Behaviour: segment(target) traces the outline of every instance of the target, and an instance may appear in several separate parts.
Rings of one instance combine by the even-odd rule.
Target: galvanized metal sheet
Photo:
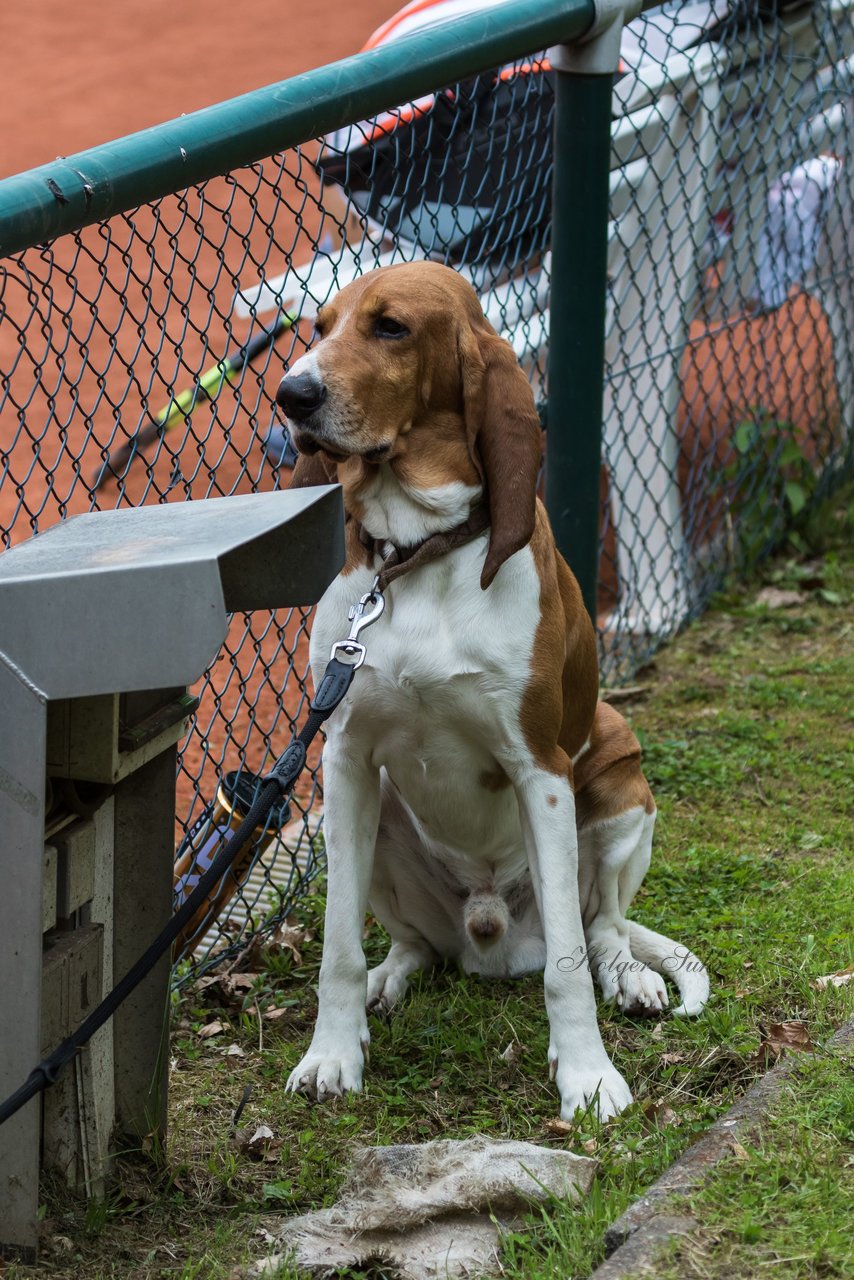
[[[275,492],[83,515],[63,523],[0,556],[0,650],[48,699],[190,684],[208,667],[225,637],[228,611],[310,604],[316,601],[343,564],[343,511],[338,487],[328,486],[291,492]]]

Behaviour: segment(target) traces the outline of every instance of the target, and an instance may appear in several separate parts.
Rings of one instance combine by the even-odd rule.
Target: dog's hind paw
[[[616,1001],[619,1011],[631,1016],[642,1017],[654,1016],[666,1010],[669,1002],[664,979],[645,965],[633,972],[627,972],[620,978]]]
[[[366,1045],[361,1045],[358,1052],[350,1055],[334,1055],[309,1051],[289,1076],[286,1087],[287,1091],[302,1094],[320,1103],[332,1097],[339,1097],[349,1092],[361,1092]]]
[[[602,962],[597,966],[596,977],[606,1002],[615,1005],[619,1011],[629,1016],[642,1017],[656,1016],[666,1009],[669,1002],[664,979],[643,963],[633,958],[623,962],[622,953],[618,953],[616,958],[609,963]]]
[[[373,1012],[382,1017],[388,1017],[407,991],[409,984],[408,975],[401,969],[391,965],[387,961],[368,972],[366,1006],[367,1012]]]

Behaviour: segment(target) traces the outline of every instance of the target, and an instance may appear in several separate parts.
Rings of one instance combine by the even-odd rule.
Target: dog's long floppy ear
[[[337,483],[337,466],[321,452],[311,456],[304,454],[300,454],[295,465],[288,488],[292,489]]]
[[[481,577],[481,589],[488,588],[504,561],[530,542],[535,526],[537,480],[542,453],[542,431],[530,386],[509,343],[503,340],[482,316],[477,323],[461,331],[459,343],[467,435],[470,453],[484,480],[488,496],[491,525],[489,546]]]

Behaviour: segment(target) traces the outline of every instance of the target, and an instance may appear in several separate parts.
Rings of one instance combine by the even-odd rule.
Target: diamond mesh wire
[[[623,51],[642,68],[616,85],[604,426],[603,531],[600,595],[602,656],[610,679],[626,678],[685,619],[697,615],[726,572],[759,560],[850,464],[854,158],[850,154],[853,22],[848,4],[741,4],[734,6],[668,5],[633,23]]]
[[[753,2],[722,18],[723,5],[666,5],[636,21],[624,35],[624,71],[615,83],[603,459],[599,630],[604,679],[623,681],[686,619],[696,615],[725,574],[761,557],[850,464],[854,168],[848,140],[854,40],[849,5],[825,2],[772,14]],[[470,276],[494,325],[512,342],[541,405],[547,400],[550,203],[554,74],[537,54],[364,122],[6,259],[0,265],[0,526],[5,547],[77,512],[274,489],[289,483],[288,459],[273,399],[282,372],[311,345],[313,313],[343,282],[379,263],[435,256]],[[196,690],[201,703],[179,757],[176,832],[212,830],[211,804],[223,772],[264,769],[285,747],[307,701],[308,612],[289,610],[233,616],[223,650]],[[234,953],[285,915],[321,865],[322,786],[315,752],[280,836],[261,841],[237,894],[192,950],[194,971]]]

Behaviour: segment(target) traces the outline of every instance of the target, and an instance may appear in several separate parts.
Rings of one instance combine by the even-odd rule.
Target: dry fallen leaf
[[[592,1138],[582,1143],[582,1148],[587,1155],[593,1155],[598,1148],[598,1141],[594,1138]]]
[[[664,1026],[662,1022],[658,1022],[652,1031],[650,1037],[653,1040],[662,1040],[664,1037]]]
[[[663,1066],[673,1065],[685,1061],[685,1054],[678,1052],[672,1052],[670,1053],[664,1053],[661,1057],[660,1061]]]
[[[217,1019],[212,1022],[207,1024],[197,1032],[198,1038],[207,1039],[213,1037],[221,1033],[224,1029],[223,1023]]]
[[[236,1043],[232,1043],[225,1051],[225,1056],[238,1057],[245,1057],[246,1055],[245,1050]]]
[[[220,981],[220,975],[216,974],[211,975],[207,975],[197,980],[195,984],[195,988],[197,992],[201,992]]]
[[[802,592],[782,589],[771,586],[762,589],[756,596],[755,604],[764,605],[770,609],[786,608],[800,605],[804,598]]]
[[[558,1118],[552,1118],[544,1122],[544,1129],[549,1136],[556,1137],[565,1138],[575,1132],[575,1125],[571,1123]]]
[[[221,1003],[222,1007],[233,1012],[242,1012],[248,1000],[249,995],[258,982],[258,974],[241,972],[232,974],[222,974],[219,980],[218,989],[222,998]]]
[[[249,990],[254,986],[257,981],[257,974],[246,972],[224,974],[220,980],[223,988],[230,993],[242,990]]]
[[[756,1062],[767,1065],[778,1061],[784,1051],[814,1052],[814,1046],[811,1041],[806,1023],[800,1020],[791,1020],[771,1025],[766,1031],[760,1028],[763,1037],[756,1055]]]
[[[240,1150],[256,1161],[263,1160],[267,1162],[275,1161],[278,1157],[278,1153],[283,1145],[284,1140],[276,1137],[272,1129],[264,1124],[260,1124],[250,1135],[248,1130],[240,1130],[235,1133],[235,1139]]]
[[[278,1007],[265,1010],[262,1016],[265,1020],[274,1021],[279,1019],[286,1015],[289,1009],[282,1007]]]
[[[516,1039],[508,1044],[506,1048],[501,1052],[500,1057],[509,1064],[516,1062],[523,1050],[523,1047]]]
[[[829,986],[836,988],[846,984],[854,978],[854,961],[844,968],[832,974],[818,977],[810,985],[816,990],[820,991],[824,990]]]
[[[279,925],[270,937],[267,943],[268,948],[289,951],[292,956],[294,965],[300,965],[302,961],[300,948],[315,937],[313,930],[302,929],[295,916],[289,916],[283,924]]]
[[[675,1126],[681,1122],[676,1112],[667,1102],[655,1102],[650,1099],[643,1104],[643,1110],[645,1117],[657,1127]]]
[[[778,1042],[784,1047],[810,1052],[814,1050],[806,1023],[801,1020],[791,1020],[771,1025],[767,1034],[768,1039]]]

